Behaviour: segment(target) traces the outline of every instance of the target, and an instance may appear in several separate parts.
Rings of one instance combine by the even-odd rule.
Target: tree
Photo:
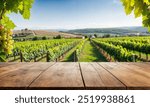
[[[144,27],[148,27],[148,28],[150,32],[150,0],[121,0],[121,2],[122,2],[125,9],[126,14],[128,15],[132,13],[133,12],[134,12],[135,18],[140,17],[142,16],[143,24]]]
[[[12,31],[15,27],[15,25],[12,20],[9,19],[8,15],[12,13],[20,14],[22,15],[24,19],[29,19],[30,17],[30,10],[34,1],[35,0],[1,0],[0,3],[0,61],[5,61],[6,59],[6,54],[11,54],[12,52],[13,46]]]
[[[61,35],[57,35],[57,36],[53,38],[55,39],[61,39],[62,38]]]
[[[83,37],[88,38],[88,36],[86,35]]]
[[[25,31],[28,31],[28,28],[25,28]]]
[[[42,40],[46,40],[47,38],[48,37],[44,36],[43,35]]]
[[[32,38],[32,41],[34,41],[38,40],[38,37],[36,36]]]
[[[104,38],[108,38],[112,36],[110,34],[106,34],[102,37]]]
[[[97,38],[99,36],[96,34],[94,34],[95,38]]]

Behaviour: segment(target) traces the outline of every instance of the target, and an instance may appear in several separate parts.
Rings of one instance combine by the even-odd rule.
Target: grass
[[[62,62],[74,62],[74,52],[76,48],[75,46],[74,48],[70,50],[70,51],[66,53],[65,57],[60,61]]]
[[[20,62],[20,56],[16,56],[16,59],[14,61],[14,57],[11,57],[7,58],[7,62]]]
[[[85,45],[80,55],[79,63],[80,62],[107,62],[106,58],[102,55],[94,45],[89,41],[88,40],[85,44]]]

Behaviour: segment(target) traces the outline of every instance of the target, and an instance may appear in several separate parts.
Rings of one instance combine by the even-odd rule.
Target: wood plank
[[[84,87],[80,72],[79,66],[78,63],[70,63],[72,62],[66,63],[62,62],[60,63],[61,62],[57,63],[53,66],[52,66],[39,76],[39,78],[34,81],[30,86],[31,89],[83,89]]]
[[[128,62],[130,63],[120,63],[118,64],[123,64],[123,66],[128,68],[132,70],[135,70],[136,72],[141,74],[142,75],[147,75],[145,76],[150,75],[150,62],[149,65],[146,63],[142,63],[140,62],[136,63],[132,63]]]
[[[150,77],[149,73],[146,73],[150,71],[145,71],[141,69],[137,68],[131,64],[125,63],[98,63],[106,69],[111,73],[123,83],[127,86],[127,89],[150,89]]]
[[[7,66],[4,66],[0,68],[0,79],[3,75],[4,76],[7,74],[20,69],[23,68],[29,68],[35,63],[17,63],[15,64],[11,64]],[[7,65],[7,64],[6,63],[6,65]]]
[[[139,67],[145,69],[150,69],[150,62],[145,63],[141,62],[137,62],[139,63],[127,63],[130,64],[136,65],[136,67]],[[150,70],[143,70],[146,71],[150,72]]]
[[[27,63],[32,66],[30,66],[30,67],[25,64],[21,63],[22,65],[22,67],[18,69],[15,70],[15,71],[7,73],[6,75],[1,77],[0,80],[0,89],[27,89],[28,86],[43,72],[55,63],[33,63],[33,65],[30,64],[32,63]]]
[[[80,63],[80,67],[78,63],[55,63],[42,63],[36,62],[38,63],[0,63],[0,89],[150,89],[150,63],[110,63],[112,62],[106,63]]]
[[[81,68],[83,76],[85,83],[86,90],[87,89],[126,89],[126,87],[117,79],[107,71],[103,68],[97,63],[96,62],[94,63],[80,63]]]
[[[127,68],[136,74],[141,76],[141,78],[137,78],[141,80],[140,81],[144,83],[142,83],[143,85],[141,87],[143,86],[144,90],[145,88],[150,89],[150,65],[149,65],[145,63],[146,64],[138,63],[119,63],[120,65]],[[132,87],[129,88],[132,89]],[[139,89],[139,86],[138,87]],[[133,88],[134,90],[134,87]]]
[[[11,65],[17,64],[17,62],[10,62],[12,63],[4,62],[0,62],[0,68],[3,67]]]

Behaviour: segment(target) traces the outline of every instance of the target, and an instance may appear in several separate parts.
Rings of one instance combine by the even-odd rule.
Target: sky
[[[31,10],[31,16],[29,20],[25,20],[19,15],[15,14],[11,14],[10,17],[15,23],[17,25],[16,29],[26,28],[35,29],[72,29],[91,28],[105,28],[116,27],[135,26],[142,26],[142,19],[140,18],[135,19],[134,15],[132,14],[128,16],[125,15],[124,9],[120,1],[121,0],[35,0],[35,1]]]

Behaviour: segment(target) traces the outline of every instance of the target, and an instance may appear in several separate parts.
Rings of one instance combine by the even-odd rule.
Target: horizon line
[[[81,28],[53,28],[41,27],[37,28],[39,27],[35,28],[37,27],[20,27],[13,29],[16,30],[27,29],[25,28],[32,30],[72,30],[85,29],[99,29],[112,28],[119,28],[132,27],[140,27],[147,28],[143,26],[117,26],[115,27],[87,27],[83,28],[85,27]]]

